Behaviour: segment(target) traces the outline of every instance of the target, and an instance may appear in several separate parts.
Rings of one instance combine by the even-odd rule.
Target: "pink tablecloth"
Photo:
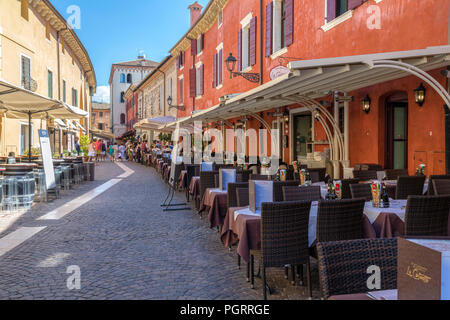
[[[178,184],[180,188],[185,189],[187,188],[187,170],[182,170],[178,179]]]

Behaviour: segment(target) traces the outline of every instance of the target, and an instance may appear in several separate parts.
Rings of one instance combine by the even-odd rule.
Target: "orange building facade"
[[[198,112],[219,107],[223,99],[254,91],[277,82],[277,70],[280,77],[285,73],[303,76],[312,70],[294,70],[293,66],[299,61],[321,69],[321,59],[386,53],[405,52],[449,45],[449,18],[450,6],[448,0],[417,1],[413,0],[244,0],[212,0],[199,16],[200,5],[191,5],[192,24],[185,36],[172,48],[171,53],[177,60],[178,105],[183,107],[178,113],[178,118],[184,122],[194,121]],[[374,76],[369,82],[363,75],[355,78],[355,86],[348,85],[344,88],[358,87],[358,90],[344,91],[337,83],[321,87],[311,85],[312,90],[324,90],[310,95],[333,115],[336,125],[341,129],[348,156],[346,166],[350,167],[360,163],[378,163],[385,168],[408,169],[412,175],[420,163],[427,164],[427,174],[443,174],[446,170],[445,112],[443,99],[427,82],[413,74],[389,78],[388,73],[395,71],[382,69],[378,82]],[[268,99],[266,109],[255,108],[255,113],[272,128],[277,127],[281,129],[280,151],[285,164],[296,160],[305,160],[313,154],[330,148],[330,138],[312,112],[286,100],[285,105],[272,108]],[[446,58],[434,67],[429,57],[425,55],[407,61],[419,68],[424,68],[443,88],[448,89],[448,82],[442,71],[446,70]],[[237,126],[237,122],[244,119],[246,128],[262,129],[261,120],[254,117],[235,117],[230,112],[230,117],[221,119]],[[249,81],[242,76],[231,77],[225,61],[231,53],[237,60],[234,71],[253,75],[256,82]],[[414,90],[422,84],[426,90],[425,100],[421,106],[416,102]],[[370,112],[364,112],[361,103],[365,97],[370,98]],[[355,65],[343,63],[338,67],[353,69]],[[208,127],[218,127],[218,122],[209,122]],[[284,99],[282,92],[276,99]]]

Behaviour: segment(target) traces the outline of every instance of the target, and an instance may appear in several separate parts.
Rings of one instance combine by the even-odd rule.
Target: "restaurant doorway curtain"
[[[386,98],[386,126],[385,163],[386,169],[408,169],[408,101],[406,92],[401,92]]]

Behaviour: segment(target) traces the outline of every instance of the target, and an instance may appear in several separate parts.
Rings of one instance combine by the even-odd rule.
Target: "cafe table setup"
[[[205,191],[199,212],[208,211],[208,219],[210,223],[210,227],[213,228],[222,226],[224,222],[227,210],[227,191],[219,188],[209,188]]]

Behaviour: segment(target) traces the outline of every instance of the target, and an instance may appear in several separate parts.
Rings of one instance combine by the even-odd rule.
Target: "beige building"
[[[169,106],[168,99],[170,97],[172,101],[173,105],[175,105],[177,101],[177,78],[176,59],[170,56],[168,56],[159,64],[157,68],[148,75],[133,91],[138,94],[138,120],[155,119],[165,117],[172,117],[176,119],[177,115],[177,109]],[[160,132],[140,129],[138,125],[137,134],[142,136],[146,134],[149,138],[151,140],[159,134]]]
[[[111,127],[111,122],[110,115],[111,109],[109,104],[105,103],[99,103],[93,102],[92,104],[91,117],[91,128],[94,129],[101,131],[109,131]]]
[[[43,96],[59,100],[86,111],[90,111],[91,103],[91,97],[96,91],[96,79],[94,69],[88,54],[82,43],[63,17],[48,0],[0,0],[0,79],[11,84],[33,91]],[[32,121],[32,146],[39,146],[37,129],[49,129],[53,152],[60,152],[73,146],[74,137],[89,130],[89,119],[81,120],[79,124],[60,119],[45,118]],[[28,144],[28,132],[29,128],[27,120],[15,120],[2,117],[0,136],[0,153],[5,155],[12,151],[18,154],[23,154]]]

